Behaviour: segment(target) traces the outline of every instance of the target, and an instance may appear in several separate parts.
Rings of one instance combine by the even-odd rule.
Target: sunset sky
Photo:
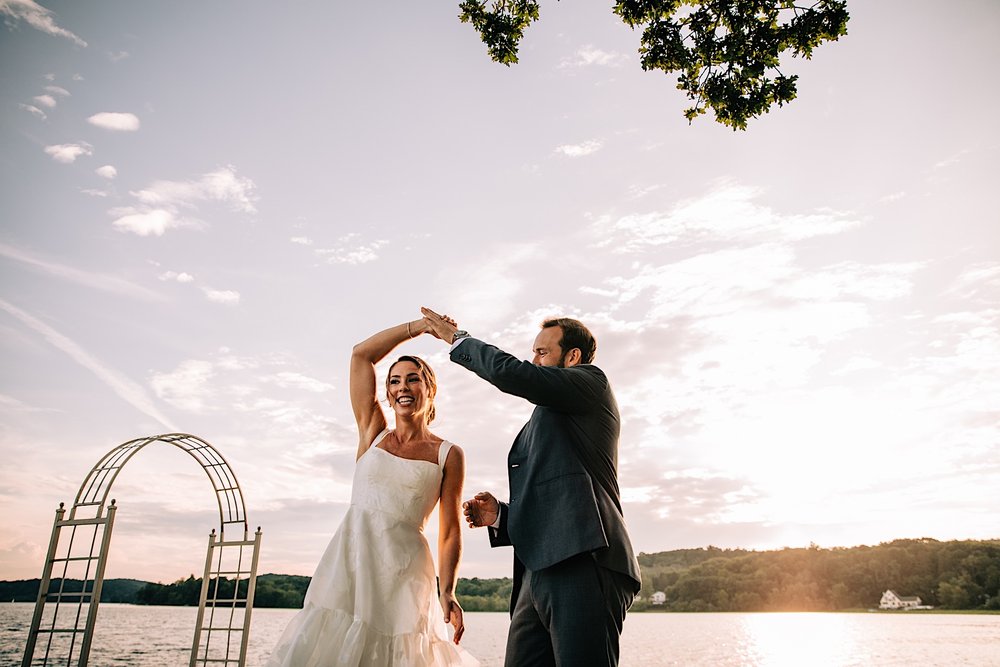
[[[545,2],[513,68],[494,64],[455,2],[294,3],[0,0],[0,525],[0,580],[39,577],[56,506],[72,501],[90,467],[115,445],[140,436],[185,431],[211,442],[228,458],[244,489],[251,524],[264,530],[260,571],[310,575],[349,501],[356,435],[346,390],[350,346],[378,330],[418,316],[421,304],[452,315],[469,332],[526,359],[540,320],[560,313],[583,319],[599,338],[597,362],[613,381],[623,417],[619,469],[625,511],[637,552],[714,546],[757,549],[873,544],[897,538],[1000,538],[1000,219],[998,215],[1000,6],[995,0],[850,2],[849,35],[782,69],[800,75],[798,99],[734,132],[705,116],[688,125],[673,78],[640,70],[639,36],[611,14],[611,3]],[[215,498],[201,468],[176,448],[148,447],[125,468],[112,493],[119,505],[108,576],[168,581],[202,571],[206,536],[216,524]],[[463,446],[468,461],[466,496],[486,489],[506,498],[505,453],[532,406],[504,395],[447,360],[445,345],[426,337],[398,350],[427,356],[441,383],[435,432]],[[467,530],[462,576],[508,576],[511,551],[489,549],[485,533]]]

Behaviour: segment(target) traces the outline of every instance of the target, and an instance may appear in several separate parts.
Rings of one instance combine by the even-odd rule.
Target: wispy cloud
[[[205,298],[211,302],[225,305],[234,306],[239,304],[241,297],[240,293],[235,290],[221,290],[201,285],[200,289]],[[178,272],[171,270],[162,272],[158,276],[158,280],[166,282],[176,282],[182,284],[191,284],[195,282],[195,277],[187,272]]]
[[[8,21],[16,24],[17,20],[22,20],[34,28],[50,35],[67,38],[79,46],[86,47],[87,43],[71,32],[56,25],[52,11],[39,5],[32,0],[0,0],[0,13],[9,17]]]
[[[861,221],[850,214],[821,210],[812,213],[783,215],[759,201],[763,194],[762,189],[725,182],[704,196],[679,202],[668,211],[630,214],[615,219],[604,217],[596,223],[596,233],[600,240],[597,245],[614,247],[615,252],[628,253],[677,243],[755,241],[778,239],[790,241],[840,233],[860,225]]]
[[[40,118],[44,120],[47,116],[44,111],[33,105],[30,105],[21,103],[17,106],[23,110],[27,111]]]
[[[173,370],[154,374],[150,382],[158,397],[179,409],[196,413],[227,411],[251,412],[257,409],[265,409],[273,414],[286,414],[290,405],[287,397],[302,391],[312,394],[322,394],[335,389],[331,384],[288,367],[289,362],[281,357],[259,358],[239,356],[224,348],[215,356],[205,359],[190,359],[183,361]]]
[[[199,179],[192,181],[156,181],[146,188],[132,193],[141,203],[151,205],[190,206],[197,201],[218,201],[230,204],[236,210],[249,213],[255,212],[254,202],[256,198],[254,194],[255,186],[250,179],[238,176],[234,167],[228,166],[203,175]]]
[[[954,154],[934,164],[935,169],[939,169],[948,168],[958,163],[967,156],[971,154],[973,150],[967,149],[962,149]]]
[[[116,63],[121,61],[130,57],[130,53],[126,51],[118,51],[116,52],[108,52],[108,56],[111,61]]]
[[[233,290],[220,290],[207,287],[203,287],[202,290],[207,299],[212,302],[227,305],[237,305],[240,300],[240,292]]]
[[[43,151],[52,157],[55,161],[66,164],[73,163],[78,157],[92,155],[93,151],[92,146],[84,141],[77,144],[62,144],[46,146]]]
[[[66,97],[70,96],[70,92],[63,88],[58,86],[53,85],[45,86],[45,90],[50,93],[56,95]]]
[[[378,250],[388,244],[387,240],[376,240],[368,242],[361,242],[359,233],[350,233],[338,239],[336,245],[330,248],[317,248],[314,252],[330,263],[355,265],[368,263],[379,259]]]
[[[84,286],[122,295],[149,301],[159,301],[163,299],[161,295],[136,284],[114,276],[83,271],[78,269],[40,258],[24,250],[6,244],[0,243],[0,256],[17,261],[56,276]]]
[[[313,241],[307,237],[291,237],[290,240],[292,243],[309,246],[313,245]]]
[[[589,140],[578,144],[573,144],[561,145],[555,148],[555,152],[572,158],[581,157],[593,154],[602,148],[603,144],[597,140]]]
[[[87,119],[90,124],[107,130],[134,132],[140,128],[140,123],[139,119],[135,114],[119,112],[101,112],[91,116]]]
[[[587,45],[577,50],[572,57],[563,59],[559,65],[559,69],[574,68],[579,68],[597,66],[617,66],[628,60],[628,56],[619,53],[609,52]]]
[[[220,202],[239,212],[252,213],[256,211],[254,204],[256,200],[254,183],[250,179],[238,176],[234,167],[228,166],[203,175],[196,180],[182,181],[156,181],[144,189],[130,193],[138,202],[133,206],[117,207],[108,212],[114,217],[113,226],[120,231],[133,233],[143,236],[162,236],[168,229],[199,226],[199,222],[185,212],[197,210],[197,204],[204,202]]]
[[[75,342],[38,319],[0,298],[0,308],[31,329],[37,332],[53,346],[66,354],[77,363],[90,371],[123,400],[139,411],[173,431],[177,430],[155,405],[140,385],[106,366]]]
[[[482,326],[495,326],[507,323],[529,280],[527,276],[532,275],[532,267],[545,262],[546,252],[536,243],[494,243],[491,247],[488,257],[470,257],[450,268],[444,280],[453,280],[451,270],[463,276],[463,289],[454,293],[454,302],[447,307],[455,309],[456,315]],[[538,321],[530,321],[529,327],[535,326]]]

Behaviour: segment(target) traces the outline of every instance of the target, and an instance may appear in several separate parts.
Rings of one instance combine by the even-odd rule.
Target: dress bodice
[[[382,512],[396,517],[421,530],[439,500],[444,463],[452,444],[444,440],[440,445],[437,463],[399,457],[377,446],[388,432],[387,430],[381,433],[357,462],[353,483],[351,505],[358,508]]]

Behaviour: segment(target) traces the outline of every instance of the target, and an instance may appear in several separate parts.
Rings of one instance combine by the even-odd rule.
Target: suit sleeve
[[[500,523],[499,527],[495,529],[491,527],[487,528],[491,547],[513,546],[507,530],[507,523],[508,507],[507,503],[500,502]]]
[[[450,352],[451,360],[472,371],[505,393],[521,397],[534,404],[569,413],[584,412],[600,399],[607,386],[607,379],[601,370],[591,365],[577,366],[570,368],[544,367],[520,360],[496,347],[470,337]]]

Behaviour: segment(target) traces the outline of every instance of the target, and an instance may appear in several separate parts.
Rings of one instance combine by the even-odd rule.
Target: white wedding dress
[[[268,667],[388,666],[401,667],[474,666],[479,662],[449,640],[438,598],[433,558],[422,528],[439,499],[444,463],[452,444],[446,441],[440,445],[438,463],[400,458],[377,446],[389,431],[385,429],[356,463],[350,507],[320,561],[306,594],[303,609],[290,621],[269,660]]]

